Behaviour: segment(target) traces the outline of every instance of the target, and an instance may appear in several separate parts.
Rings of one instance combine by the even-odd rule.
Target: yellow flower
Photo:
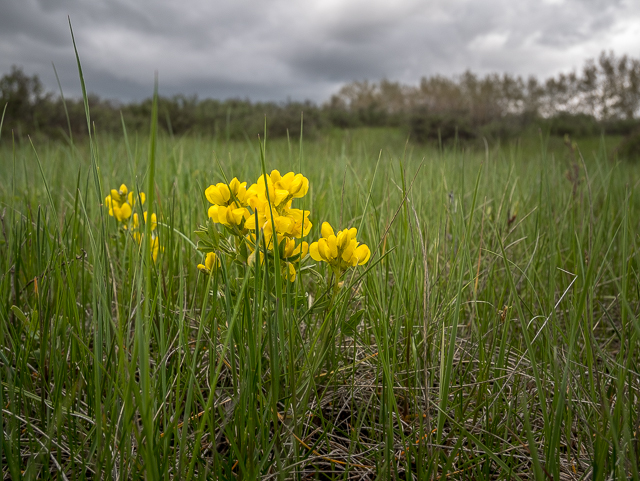
[[[357,229],[353,228],[347,229],[340,231],[336,235],[328,222],[324,222],[321,227],[322,238],[313,243],[309,247],[309,253],[314,260],[327,262],[337,274],[340,274],[350,267],[365,264],[369,260],[371,253],[369,247],[364,244],[360,244],[356,239]]]
[[[309,246],[307,242],[302,242],[297,245],[295,239],[282,236],[278,236],[278,254],[281,260],[281,267],[283,276],[292,282],[296,279],[296,265],[299,264],[300,260],[306,256],[309,250]],[[255,245],[255,235],[252,234],[247,237],[247,244],[251,252],[247,260],[249,265],[254,265],[257,256],[257,252],[260,252],[260,264],[264,263],[264,254],[260,249],[256,250]],[[265,237],[265,242],[268,242],[267,247],[270,251],[273,251],[273,237],[268,240]]]
[[[296,240],[288,238],[283,250],[283,257],[284,262],[282,266],[284,274],[290,282],[294,282],[297,274],[296,265],[299,265],[301,259],[307,255],[309,248],[308,242],[302,242],[296,246],[294,241]]]
[[[304,241],[297,245],[296,244],[296,239],[291,238],[280,235],[277,235],[278,249],[279,255],[281,259],[286,261],[291,262],[293,257],[297,260],[306,256],[309,250],[309,244]],[[255,246],[256,238],[254,234],[252,234],[246,237],[248,247],[252,252],[249,258],[249,264],[252,265],[255,259]],[[272,236],[268,238],[265,235],[264,240],[268,250],[273,251],[274,245]]]
[[[289,208],[291,200],[295,198],[301,198],[308,192],[309,184],[308,180],[301,174],[288,173],[283,176],[277,170],[273,170],[270,175],[264,175],[259,178],[256,184],[252,185],[247,191],[250,195],[249,201],[249,205],[255,209],[263,208],[269,201],[278,213],[282,214],[281,210]]]
[[[114,189],[111,189],[110,193],[112,198],[115,202],[121,203],[126,202],[126,198],[128,193],[128,189],[125,184],[121,184],[120,188],[118,190]]]
[[[114,189],[111,190],[109,195],[105,198],[105,203],[108,208],[109,215],[116,218],[120,222],[124,222],[131,216],[132,210],[131,205],[127,201],[128,190],[125,184],[122,184],[118,190]]]
[[[154,262],[156,262],[158,255],[159,251],[163,251],[163,248],[160,246],[158,237],[154,235],[152,235],[150,246],[151,252],[151,256]]]
[[[151,252],[151,256],[154,262],[157,261],[158,253],[164,250],[162,246],[160,246],[158,236],[153,233],[151,237],[151,242],[149,243],[149,247]],[[144,238],[144,234],[138,232],[134,232],[133,235],[134,240],[138,243],[139,246],[142,246]]]
[[[134,192],[129,192],[128,197],[128,203],[132,206],[134,206],[135,202],[139,199],[141,201],[141,205],[144,205],[146,198],[144,192],[139,192],[138,196],[134,196]]]
[[[279,213],[273,209],[266,203],[256,209],[257,217],[257,224],[258,228],[263,230],[266,237],[271,237],[273,230],[273,224],[275,224],[276,233],[290,237],[299,238],[306,236],[309,232],[312,226],[309,217],[310,212],[305,210],[285,208]],[[256,230],[256,216],[255,214],[246,219],[245,226],[247,229]],[[273,222],[272,224],[271,215],[273,215]]]
[[[229,184],[219,183],[208,187],[205,191],[205,196],[212,205],[208,211],[208,215],[214,223],[220,223],[229,227],[242,225],[243,220],[248,218],[250,213],[247,208],[250,204],[250,198],[255,195],[255,190],[248,192],[246,188],[246,182],[241,183],[234,177]]]
[[[298,209],[287,209],[283,214],[275,218],[275,222],[276,230],[280,233],[291,237],[298,238],[306,236],[310,232],[312,225],[308,218],[310,213],[309,211],[305,211]],[[264,226],[265,231],[267,230],[269,223]]]
[[[215,205],[227,205],[231,197],[229,188],[226,184],[222,183],[218,183],[216,186],[212,185],[208,187],[205,191],[205,195],[209,202]]]
[[[247,182],[241,182],[236,178],[234,177],[229,184],[219,183],[218,184],[209,186],[205,191],[205,195],[211,204],[222,206],[228,206],[235,202],[244,207],[249,205],[248,199],[254,194],[254,191],[248,191],[246,187]]]
[[[283,189],[276,189],[270,176],[263,176],[265,175],[259,177],[257,182],[249,188],[250,192],[255,195],[250,198],[251,206],[255,209],[261,209],[270,202],[274,208],[282,205],[289,194],[289,192]]]
[[[205,264],[198,264],[197,268],[202,271],[206,273],[210,273],[214,268],[218,268],[220,262],[217,256],[214,252],[208,252],[205,259]]]
[[[131,216],[133,207],[138,197],[135,197],[133,192],[129,192],[125,184],[122,184],[119,189],[111,189],[110,194],[105,199],[105,204],[108,208],[109,215],[116,218],[120,222],[126,222]],[[139,198],[143,205],[145,201],[145,193],[139,193]]]
[[[275,169],[271,174],[271,179],[276,190],[286,190],[291,198],[302,198],[308,191],[309,186],[308,179],[301,174],[295,174],[291,171],[283,176]]]
[[[283,265],[283,269],[287,278],[290,282],[294,282],[296,278],[297,272],[293,263],[286,262],[284,266]]]
[[[139,217],[137,213],[133,213],[133,225],[132,227],[134,230],[139,228]],[[157,217],[155,213],[153,213],[151,217],[151,229],[152,231],[156,229],[157,225]],[[147,212],[143,212],[145,224],[147,221]]]
[[[209,218],[211,218],[214,223],[220,223],[229,227],[236,225],[240,226],[243,220],[249,218],[250,214],[247,208],[242,207],[238,208],[236,203],[232,203],[230,206],[218,205],[213,205],[209,208],[208,213]]]
[[[288,259],[299,255],[302,259],[308,252],[309,248],[309,244],[306,242],[302,242],[296,246],[295,240],[287,237],[283,252],[283,258]]]

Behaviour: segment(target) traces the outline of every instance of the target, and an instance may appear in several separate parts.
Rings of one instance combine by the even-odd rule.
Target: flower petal
[[[117,204],[118,208],[121,203],[122,203],[122,199],[119,192],[115,189],[111,189],[110,194],[111,199],[114,204]]]
[[[241,222],[244,217],[244,214],[246,209],[242,208],[238,208],[234,209],[228,209],[228,213],[227,215],[232,217],[228,220],[232,220],[236,225],[240,225]]]
[[[328,249],[330,253],[330,258],[335,260],[338,256],[338,250],[337,239],[335,235],[331,235],[327,240]]]
[[[212,270],[214,267],[218,267],[219,263],[217,256],[214,252],[210,252],[206,254],[205,265],[208,270]]]
[[[270,175],[270,180],[274,183],[279,182],[282,177],[278,170],[273,170]]]
[[[293,264],[288,262],[287,264],[288,266],[288,278],[290,282],[294,282],[296,277],[296,272],[295,268]]]
[[[338,233],[337,238],[337,242],[338,248],[341,252],[342,251],[348,246],[350,242],[349,233],[347,230],[343,230]]]
[[[131,206],[129,204],[125,203],[124,203],[119,210],[119,213],[118,220],[122,221],[126,220],[131,216],[132,212]]]
[[[320,261],[324,260],[320,254],[318,245],[319,246],[318,242],[313,242],[309,247],[309,253],[312,258],[316,261]]]
[[[218,218],[218,212],[219,206],[217,205],[212,205],[208,210],[208,217],[211,218],[214,223],[218,223],[220,222]]]
[[[271,200],[274,204],[274,205],[278,206],[289,196],[289,192],[288,190],[280,189],[275,189],[275,199],[271,199]]]
[[[347,244],[342,252],[341,256],[344,261],[352,265],[354,265],[352,259],[354,256],[355,250],[356,252],[357,241],[353,240]]]
[[[323,222],[321,228],[321,233],[322,237],[327,238],[332,235],[334,235],[334,233],[333,229],[329,223],[327,222]]]
[[[319,253],[323,260],[327,261],[325,262],[330,262],[332,258],[331,255],[330,250],[327,243],[327,239],[321,238],[318,242],[318,249]]]
[[[371,253],[369,247],[364,244],[362,244],[356,248],[355,254],[358,259],[358,264],[361,265],[365,264],[369,260]]]

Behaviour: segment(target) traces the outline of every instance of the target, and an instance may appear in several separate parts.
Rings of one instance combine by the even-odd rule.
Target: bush
[[[482,136],[490,140],[509,139],[518,136],[534,123],[539,118],[535,112],[525,112],[521,114],[509,114],[498,119],[492,121],[480,127],[479,132]]]
[[[631,161],[640,161],[640,128],[638,128],[623,139],[614,151],[614,155],[621,159]]]
[[[609,135],[620,135],[627,136],[632,134],[640,128],[640,121],[637,119],[614,119],[603,122],[602,127],[605,133]]]
[[[468,116],[464,114],[433,114],[422,108],[413,110],[409,118],[409,130],[411,138],[416,142],[423,143],[430,141],[440,141],[444,144],[456,140],[471,140],[477,137],[478,132],[473,126]]]
[[[595,117],[591,115],[580,113],[574,114],[566,112],[562,112],[551,117],[540,120],[541,127],[549,132],[550,135],[558,136],[583,137],[601,134],[602,127]]]

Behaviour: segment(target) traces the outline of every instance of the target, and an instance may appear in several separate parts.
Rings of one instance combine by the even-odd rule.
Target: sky
[[[52,62],[56,68],[65,96],[80,96],[80,86],[68,21],[70,17],[88,90],[104,98],[125,102],[141,100],[152,95],[155,71],[158,75],[160,95],[179,94],[218,98],[238,98],[262,101],[310,100],[322,104],[343,85],[357,80],[379,81],[383,79],[416,85],[422,77],[436,75],[454,76],[468,69],[481,75],[493,72],[544,78],[582,68],[586,59],[595,58],[604,50],[640,58],[640,0],[629,0],[271,0],[0,0],[0,75],[8,74],[13,64],[20,67],[29,75],[37,74],[48,91],[58,92]]]

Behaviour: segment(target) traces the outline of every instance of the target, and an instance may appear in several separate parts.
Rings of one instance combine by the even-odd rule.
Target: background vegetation
[[[226,139],[252,139],[263,131],[265,115],[269,120],[269,136],[298,138],[300,131],[300,113],[304,112],[306,138],[310,139],[333,128],[382,127],[400,127],[413,141],[426,142],[476,141],[483,148],[482,138],[493,140],[513,138],[527,131],[540,129],[552,135],[579,137],[607,134],[628,136],[618,152],[624,157],[635,158],[640,154],[637,128],[640,105],[640,60],[603,52],[597,60],[587,60],[581,71],[560,75],[541,81],[532,76],[526,79],[509,75],[490,74],[482,77],[468,71],[457,77],[434,76],[422,79],[418,85],[405,85],[387,80],[354,82],[345,86],[321,106],[311,102],[259,103],[239,99],[215,100],[180,95],[159,98],[159,130],[171,135],[196,134],[216,135]],[[0,107],[6,106],[4,136],[42,135],[52,138],[86,135],[83,99],[66,99],[66,111],[64,98],[44,91],[38,76],[31,77],[16,66],[0,80]],[[146,133],[152,104],[151,99],[124,104],[89,95],[88,100],[96,127],[102,132],[120,133],[123,121],[130,132]]]

